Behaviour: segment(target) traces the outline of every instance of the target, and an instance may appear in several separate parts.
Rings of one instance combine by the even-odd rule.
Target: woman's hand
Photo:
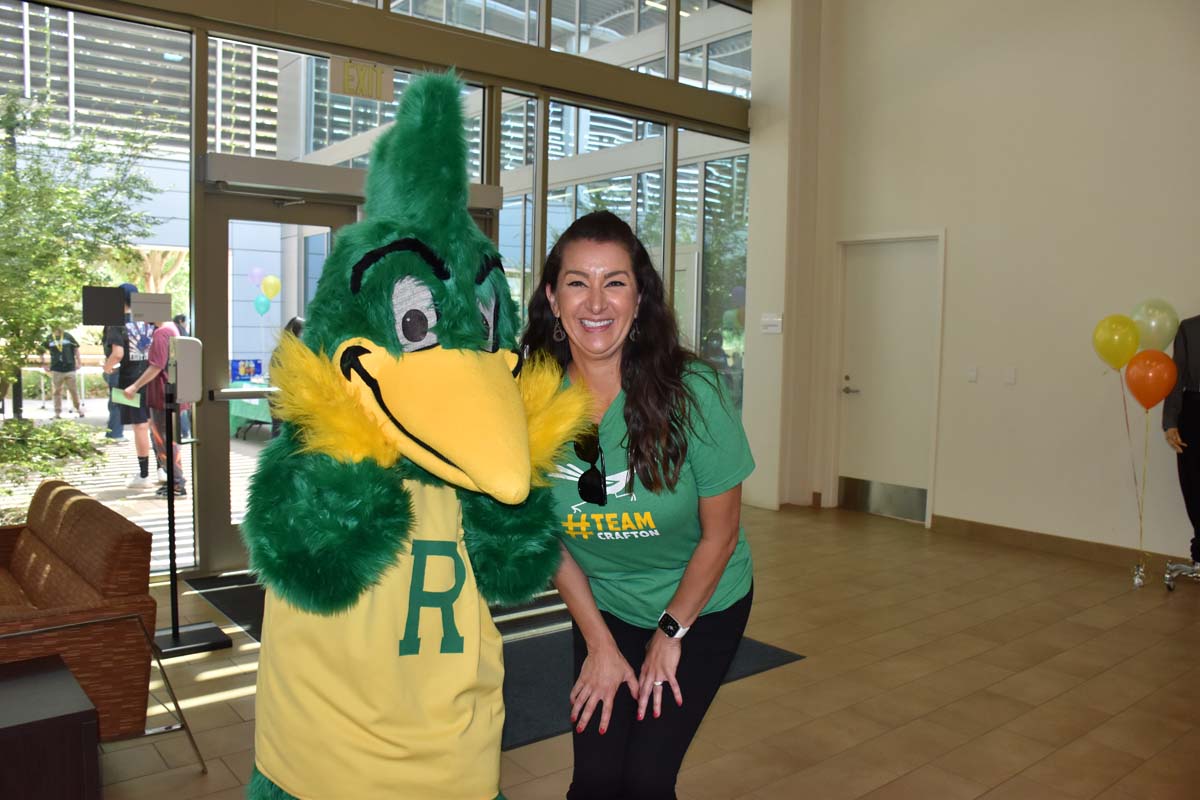
[[[631,667],[615,645],[590,651],[583,662],[580,674],[569,696],[572,706],[571,719],[576,725],[576,732],[581,733],[587,726],[598,703],[603,703],[598,733],[604,734],[608,728],[613,702],[622,684],[628,685],[632,697],[638,695],[638,683]]]
[[[643,719],[649,702],[653,700],[653,716],[657,719],[661,714],[662,698],[664,686],[669,685],[674,695],[677,706],[682,706],[683,699],[676,677],[676,672],[681,654],[681,641],[668,637],[659,629],[652,636],[647,645],[646,657],[643,663],[640,678],[640,689],[638,693],[638,720]]]
[[[1179,430],[1176,426],[1165,430],[1165,437],[1168,444],[1177,454],[1182,454],[1183,450],[1187,446],[1181,438]]]

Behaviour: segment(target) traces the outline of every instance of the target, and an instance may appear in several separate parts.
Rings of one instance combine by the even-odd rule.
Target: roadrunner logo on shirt
[[[628,512],[586,513],[581,510],[587,503],[580,499],[561,522],[564,531],[568,536],[588,539],[594,536],[598,541],[608,541],[656,537],[660,534],[650,512]],[[630,470],[606,475],[606,493],[617,499],[626,498],[631,502],[637,502],[636,493],[624,491],[630,482]],[[550,478],[576,484],[583,473],[581,468],[573,464],[559,465],[549,474]]]

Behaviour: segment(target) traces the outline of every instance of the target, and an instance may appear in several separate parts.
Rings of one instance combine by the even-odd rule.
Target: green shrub
[[[7,420],[0,427],[0,493],[13,494],[13,487],[32,479],[59,476],[66,467],[98,461],[102,458],[103,431],[96,427],[69,421],[58,421],[37,426],[30,420]]]

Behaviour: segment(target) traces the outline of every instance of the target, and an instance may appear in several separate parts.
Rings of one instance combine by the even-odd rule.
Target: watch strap
[[[682,639],[686,633],[690,630],[690,626],[683,626],[671,615],[667,611],[663,611],[660,615],[658,622],[658,626],[665,634],[674,639]]]

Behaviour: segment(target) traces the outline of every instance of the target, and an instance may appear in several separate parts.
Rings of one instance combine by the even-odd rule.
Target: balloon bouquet
[[[1162,351],[1173,341],[1179,325],[1178,315],[1170,304],[1160,299],[1149,299],[1137,305],[1130,316],[1110,315],[1100,321],[1093,331],[1093,346],[1102,360],[1118,373],[1123,385],[1145,409],[1145,436],[1141,479],[1139,483],[1134,457],[1127,402],[1124,390],[1122,394],[1138,512],[1140,561],[1133,571],[1133,582],[1136,589],[1144,585],[1146,557],[1144,546],[1144,501],[1150,430],[1150,409],[1162,402],[1174,388],[1177,378],[1177,371],[1174,361]]]
[[[250,282],[261,290],[252,303],[255,310],[260,316],[265,316],[270,309],[272,299],[277,296],[281,288],[281,281],[277,276],[264,273],[260,267],[254,267],[249,270],[247,277]]]

